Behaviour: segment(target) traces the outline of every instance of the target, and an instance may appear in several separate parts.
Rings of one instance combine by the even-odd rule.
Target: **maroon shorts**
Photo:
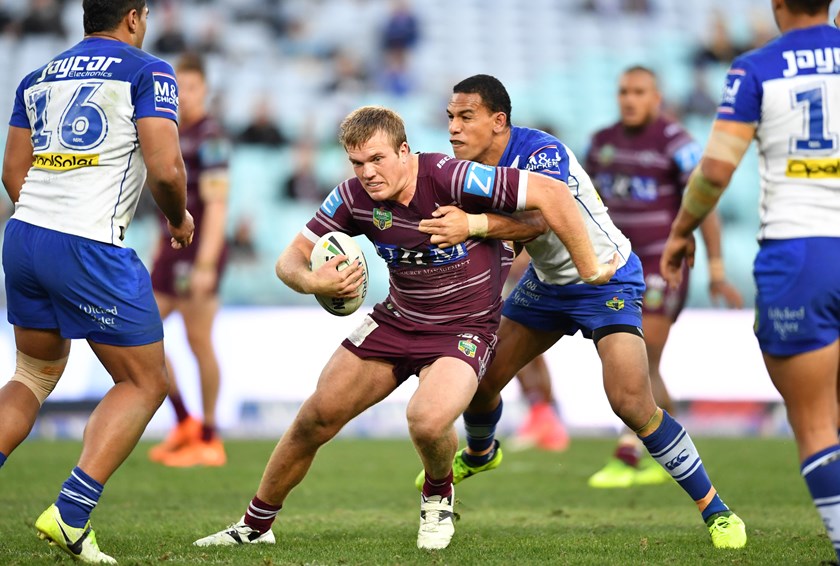
[[[494,355],[494,350],[497,340],[496,334],[484,328],[480,329],[464,327],[460,328],[449,326],[439,328],[432,332],[411,328],[411,324],[388,315],[375,311],[365,317],[361,323],[342,343],[345,348],[362,359],[377,358],[393,364],[393,373],[399,385],[413,375],[418,375],[421,369],[442,357],[450,357],[463,360],[473,368],[479,380],[482,378]]]
[[[683,309],[687,298],[689,283],[689,270],[687,265],[683,264],[682,281],[678,288],[674,289],[670,288],[661,275],[660,270],[660,258],[656,256],[641,257],[646,288],[643,299],[642,311],[643,315],[648,314],[662,315],[674,322]]]
[[[175,297],[185,297],[189,295],[190,276],[195,258],[193,254],[181,253],[172,253],[182,251],[166,249],[159,253],[153,264],[151,272],[152,287],[155,292]],[[216,267],[216,284],[212,293],[217,294],[224,271],[227,254],[224,250]],[[168,239],[160,245],[169,247],[170,243]]]

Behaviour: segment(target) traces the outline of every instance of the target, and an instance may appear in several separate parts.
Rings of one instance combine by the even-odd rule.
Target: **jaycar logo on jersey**
[[[826,74],[835,74],[837,65],[840,65],[840,48],[834,47],[835,48],[828,47],[817,49],[789,50],[781,53],[788,67],[783,72],[783,76],[787,78],[797,75],[799,71],[815,69],[817,73]]]
[[[320,210],[326,215],[332,218],[337,210],[343,203],[343,201],[340,195],[338,187],[335,187],[322,203]]]
[[[34,155],[33,162],[33,167],[39,169],[57,171],[63,171],[98,165],[99,161],[99,154],[74,154],[52,153],[41,153]]]
[[[492,197],[495,182],[496,168],[472,162],[468,168],[464,184],[464,192],[483,197]]]
[[[172,114],[177,116],[178,104],[178,92],[177,83],[175,77],[169,74],[158,72],[152,72],[154,87],[155,110]]]
[[[93,57],[78,55],[52,61],[44,67],[43,71],[36,81],[41,82],[49,76],[56,79],[61,79],[69,77],[77,78],[110,77],[112,73],[108,72],[109,67],[113,64],[118,64],[122,62],[121,58],[113,57],[95,56]]]

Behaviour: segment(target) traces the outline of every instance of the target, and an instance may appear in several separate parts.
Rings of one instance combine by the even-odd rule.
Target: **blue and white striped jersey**
[[[172,67],[167,63],[123,42],[90,36],[24,78],[17,90],[10,125],[31,130],[34,160],[26,178],[13,217],[31,224],[119,246],[134,214],[146,178],[146,171],[138,140],[136,120],[148,117],[160,117],[177,120],[178,102],[177,85]]]
[[[718,120],[728,120],[756,124],[761,190],[759,239],[782,239],[819,236],[840,237],[840,94],[840,31],[826,24],[787,32],[763,47],[738,57],[731,66],[717,116]]]
[[[584,220],[595,251],[601,262],[608,262],[616,251],[620,254],[619,268],[624,265],[631,251],[631,243],[612,222],[588,175],[579,163],[572,151],[553,136],[540,130],[521,127],[512,127],[510,140],[497,166],[517,168],[540,173],[564,182],[569,186]],[[529,242],[525,246],[531,258],[531,262],[540,280],[550,284],[562,285],[582,282],[568,251],[553,231],[548,232]]]

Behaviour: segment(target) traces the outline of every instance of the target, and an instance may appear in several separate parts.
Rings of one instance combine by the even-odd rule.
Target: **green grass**
[[[694,504],[676,484],[620,490],[596,490],[586,487],[586,478],[603,464],[615,442],[604,439],[575,439],[568,453],[510,452],[498,470],[472,478],[458,485],[456,511],[460,516],[450,548],[431,553],[415,548],[419,499],[413,485],[419,461],[408,440],[337,440],[322,449],[307,479],[291,494],[274,527],[278,544],[230,548],[196,548],[190,542],[238,520],[254,492],[274,442],[228,441],[229,465],[218,469],[175,470],[153,465],[144,458],[149,444],[142,444],[109,482],[93,520],[101,548],[124,564],[339,565],[361,564],[486,565],[550,564],[575,565],[771,565],[816,564],[835,557],[797,468],[795,445],[787,439],[695,439],[721,497],[747,522],[749,542],[741,551],[715,551]],[[52,500],[78,457],[79,443],[32,441],[23,444],[0,471],[0,565],[71,563],[67,557],[35,538],[33,521]]]

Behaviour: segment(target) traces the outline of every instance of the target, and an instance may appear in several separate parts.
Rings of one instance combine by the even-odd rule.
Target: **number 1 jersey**
[[[139,145],[136,120],[148,117],[160,117],[177,121],[178,95],[174,72],[169,64],[126,43],[104,38],[88,37],[24,78],[17,90],[10,125],[31,130],[34,159],[23,185],[13,218],[42,227],[122,247],[125,232],[132,219],[145,181],[146,171]]]
[[[756,124],[761,190],[759,240],[811,237],[840,237],[840,225],[836,220],[840,211],[840,31],[827,25],[792,30],[758,49],[736,58],[730,67],[717,119]]]

